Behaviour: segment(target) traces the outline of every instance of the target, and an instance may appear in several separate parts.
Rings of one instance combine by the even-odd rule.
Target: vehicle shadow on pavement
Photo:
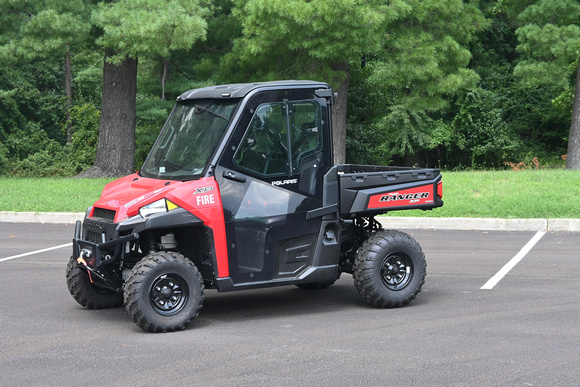
[[[251,319],[265,319],[327,314],[348,310],[368,310],[374,313],[384,311],[368,304],[358,293],[353,284],[351,275],[343,275],[336,284],[326,289],[318,290],[303,290],[293,286],[254,290],[241,292],[219,293],[212,291],[206,291],[204,306],[193,325],[197,327],[211,326],[215,320],[225,322],[236,322]],[[408,305],[402,308],[410,308],[424,306],[437,301],[437,290],[433,289],[421,293]]]
[[[124,305],[116,308],[104,309],[88,309],[76,304],[74,304],[65,311],[67,318],[76,319],[78,324],[82,325],[86,323],[92,326],[93,324],[113,325],[130,322],[130,318],[126,311]]]
[[[351,275],[343,275],[337,283],[326,289],[318,290],[305,290],[292,286],[286,286],[235,292],[220,293],[214,290],[205,290],[204,305],[199,314],[185,330],[197,330],[205,328],[215,329],[219,325],[228,325],[248,321],[304,317],[309,318],[338,312],[364,310],[369,311],[369,319],[386,312],[384,310],[376,308],[368,304],[358,293],[353,284]],[[109,309],[92,310],[83,308],[78,305],[67,309],[67,319],[74,320],[81,326],[85,324],[101,329],[129,329],[138,332],[144,332],[134,324],[124,307]],[[424,289],[405,309],[414,309],[418,307],[429,307],[438,298],[436,289]]]

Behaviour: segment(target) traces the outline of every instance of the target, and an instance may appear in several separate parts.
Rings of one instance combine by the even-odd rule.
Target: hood
[[[118,179],[106,185],[103,190],[101,196],[95,203],[91,212],[92,217],[96,208],[115,212],[114,221],[117,222],[121,221],[128,217],[134,216],[138,214],[141,207],[163,198],[170,192],[179,187],[192,184],[196,185],[197,181],[187,181],[161,180],[142,177],[136,174],[134,174]]]

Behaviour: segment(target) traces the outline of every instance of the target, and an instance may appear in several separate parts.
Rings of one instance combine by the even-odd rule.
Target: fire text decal
[[[213,194],[208,194],[206,195],[200,195],[196,197],[196,204],[199,206],[210,205],[215,204],[215,199]]]

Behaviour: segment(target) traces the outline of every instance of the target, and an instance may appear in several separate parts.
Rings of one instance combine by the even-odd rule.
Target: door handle
[[[222,175],[223,177],[237,182],[244,183],[246,182],[246,178],[242,176],[241,177],[237,176],[234,172],[230,171],[224,171]]]

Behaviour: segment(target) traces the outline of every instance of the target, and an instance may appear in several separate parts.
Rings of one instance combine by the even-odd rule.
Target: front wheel
[[[70,293],[79,304],[89,309],[101,309],[114,308],[123,305],[123,295],[122,293],[100,287],[94,284],[86,270],[80,268],[75,257],[71,257],[67,266],[66,275],[67,286]]]
[[[203,296],[204,287],[202,277],[194,264],[182,255],[174,252],[162,252],[150,254],[141,260],[132,270],[125,284],[124,298],[127,311],[135,323],[144,330],[152,332],[164,332],[182,330],[196,317],[203,304]]]
[[[376,232],[364,242],[357,255],[354,265],[353,279],[359,293],[371,304],[377,307],[384,308],[398,307],[408,304],[421,290],[426,274],[426,263],[424,254],[420,246],[412,237],[405,233],[397,231],[388,231],[382,230]]]

